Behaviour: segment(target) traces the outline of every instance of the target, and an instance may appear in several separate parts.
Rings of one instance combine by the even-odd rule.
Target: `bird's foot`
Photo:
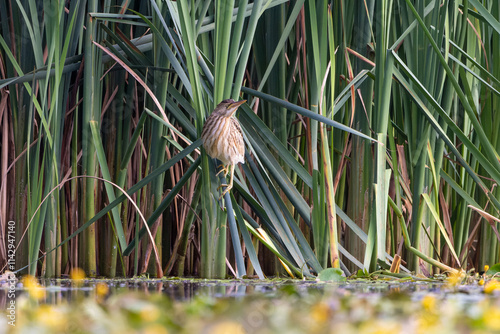
[[[216,189],[218,190],[224,187],[225,187],[225,188],[220,197],[219,198],[220,201],[224,196],[227,193],[232,189],[232,186],[226,184],[222,184]]]
[[[222,185],[218,186],[217,191],[224,187],[228,188],[230,186],[227,184],[220,184]]]
[[[226,166],[222,165],[221,165],[219,166],[218,167],[218,168],[222,167],[216,174],[217,177],[221,172],[224,172],[224,177],[226,177],[229,171],[229,170]]]

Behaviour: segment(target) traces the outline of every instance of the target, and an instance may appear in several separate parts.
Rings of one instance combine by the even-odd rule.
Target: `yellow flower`
[[[96,284],[96,294],[98,299],[100,300],[106,296],[108,294],[109,288],[107,284],[103,282],[100,282]]]
[[[484,267],[484,271],[487,272],[489,269],[489,265],[485,265]]]
[[[61,311],[54,306],[46,305],[39,305],[41,306],[37,309],[36,314],[37,322],[44,325],[45,327],[56,330],[63,330],[65,323],[65,318]]]
[[[321,302],[314,305],[311,310],[311,315],[312,319],[316,322],[324,322],[328,320],[330,315],[330,310],[329,306],[325,303]]]
[[[432,311],[435,309],[436,305],[436,299],[434,296],[430,295],[426,295],[422,300],[421,302],[424,309],[428,311]]]
[[[434,329],[439,326],[439,317],[435,314],[434,314],[427,312],[422,313],[417,319],[417,332],[420,333],[428,333],[433,332]]]
[[[164,327],[159,324],[151,324],[143,329],[142,333],[147,334],[168,334],[168,330]]]
[[[225,321],[217,324],[211,328],[209,333],[212,334],[242,334],[246,333],[242,325],[236,322],[232,321]]]
[[[483,286],[485,283],[484,279],[480,279],[478,283],[480,286]]]
[[[76,267],[72,269],[70,273],[70,278],[78,283],[81,283],[86,277],[85,272],[80,268]]]
[[[488,294],[490,294],[496,291],[500,290],[500,282],[496,280],[489,280],[484,287],[484,292]]]
[[[45,295],[45,291],[39,284],[36,278],[30,275],[27,275],[23,277],[22,281],[23,285],[28,291],[31,298],[38,300],[42,299]]]
[[[394,321],[386,320],[383,321],[376,320],[372,321],[368,321],[363,324],[359,329],[359,333],[376,334],[384,334],[401,333],[401,325]]]
[[[431,295],[427,295],[421,300],[422,308],[417,318],[417,333],[429,333],[434,331],[437,325],[439,326],[440,317],[439,312],[436,312],[436,307],[437,301],[435,297]]]
[[[161,315],[159,310],[157,307],[150,305],[146,305],[140,312],[141,319],[145,322],[152,322],[157,320],[160,316]]]
[[[29,289],[33,287],[38,285],[36,278],[30,275],[27,275],[22,278],[22,280],[23,286],[28,289]]]
[[[500,331],[500,308],[496,307],[491,307],[485,311],[483,315],[483,319],[484,323],[489,330]]]
[[[448,285],[453,286],[460,285],[464,277],[464,272],[462,271],[458,271],[454,273],[453,273],[448,277],[447,281]]]

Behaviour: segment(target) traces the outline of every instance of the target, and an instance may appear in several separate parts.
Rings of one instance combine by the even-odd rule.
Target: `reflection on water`
[[[97,297],[96,284],[105,283],[109,289],[108,297],[114,294],[133,291],[140,292],[149,295],[161,293],[167,296],[173,300],[188,301],[198,296],[204,296],[217,298],[226,297],[238,298],[247,295],[257,295],[262,294],[271,295],[278,292],[303,295],[312,294],[325,294],[343,296],[353,294],[360,298],[373,298],[403,296],[418,300],[429,293],[443,295],[447,298],[456,298],[464,303],[471,302],[477,302],[485,298],[479,286],[464,286],[457,288],[447,288],[444,283],[416,282],[399,282],[389,281],[385,282],[351,281],[341,284],[319,283],[315,281],[281,280],[266,281],[252,280],[216,280],[164,279],[160,280],[152,279],[86,279],[79,285],[68,279],[40,279],[40,284],[45,290],[45,296],[40,302],[51,304],[59,304],[63,302],[69,302],[86,297]],[[5,282],[0,282],[0,309],[6,309],[8,302],[8,289]],[[27,292],[19,280],[16,285],[16,298]]]

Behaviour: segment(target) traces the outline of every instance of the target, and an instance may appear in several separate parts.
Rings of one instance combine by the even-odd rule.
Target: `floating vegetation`
[[[330,283],[308,280],[304,281],[292,280],[185,280],[173,279],[103,280],[92,279],[77,283],[70,280],[44,280],[38,283],[32,278],[22,279],[23,290],[18,291],[17,303],[16,326],[11,328],[13,333],[99,333],[271,333],[403,333],[430,333],[439,331],[445,333],[486,333],[500,331],[500,282],[493,277],[470,276],[467,284],[450,284],[449,279],[435,279],[431,281],[386,279],[373,281],[349,278],[345,283]],[[5,328],[8,320],[4,317],[0,319],[0,327]],[[40,298],[40,289],[46,291],[45,297]],[[478,283],[485,279],[484,286]]]

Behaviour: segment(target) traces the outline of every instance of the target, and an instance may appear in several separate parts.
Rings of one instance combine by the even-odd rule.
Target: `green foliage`
[[[343,276],[343,271],[338,268],[328,268],[323,270],[318,274],[317,281],[328,282],[345,282],[346,280],[345,276]]]
[[[500,48],[500,5],[493,1],[331,1],[172,1],[124,2],[72,1],[56,4],[26,0],[0,5],[0,105],[1,151],[0,227],[5,230],[10,219],[16,221],[17,269],[29,266],[29,273],[56,277],[79,265],[90,275],[182,274],[210,277],[269,275],[315,276],[328,266],[348,273],[386,269],[396,254],[404,259],[402,270],[426,275],[475,268],[499,261],[500,167],[499,144],[500,69],[495,64]],[[247,149],[245,165],[237,166],[233,191],[219,201],[218,163],[206,155],[199,138],[206,116],[224,98],[249,100],[238,113]],[[6,259],[7,240],[0,240],[0,259]],[[152,236],[143,239],[147,232],[140,216],[144,216]],[[116,191],[123,188],[130,198]]]
[[[487,275],[494,275],[499,273],[500,271],[500,263],[497,263],[490,267],[485,273]]]

